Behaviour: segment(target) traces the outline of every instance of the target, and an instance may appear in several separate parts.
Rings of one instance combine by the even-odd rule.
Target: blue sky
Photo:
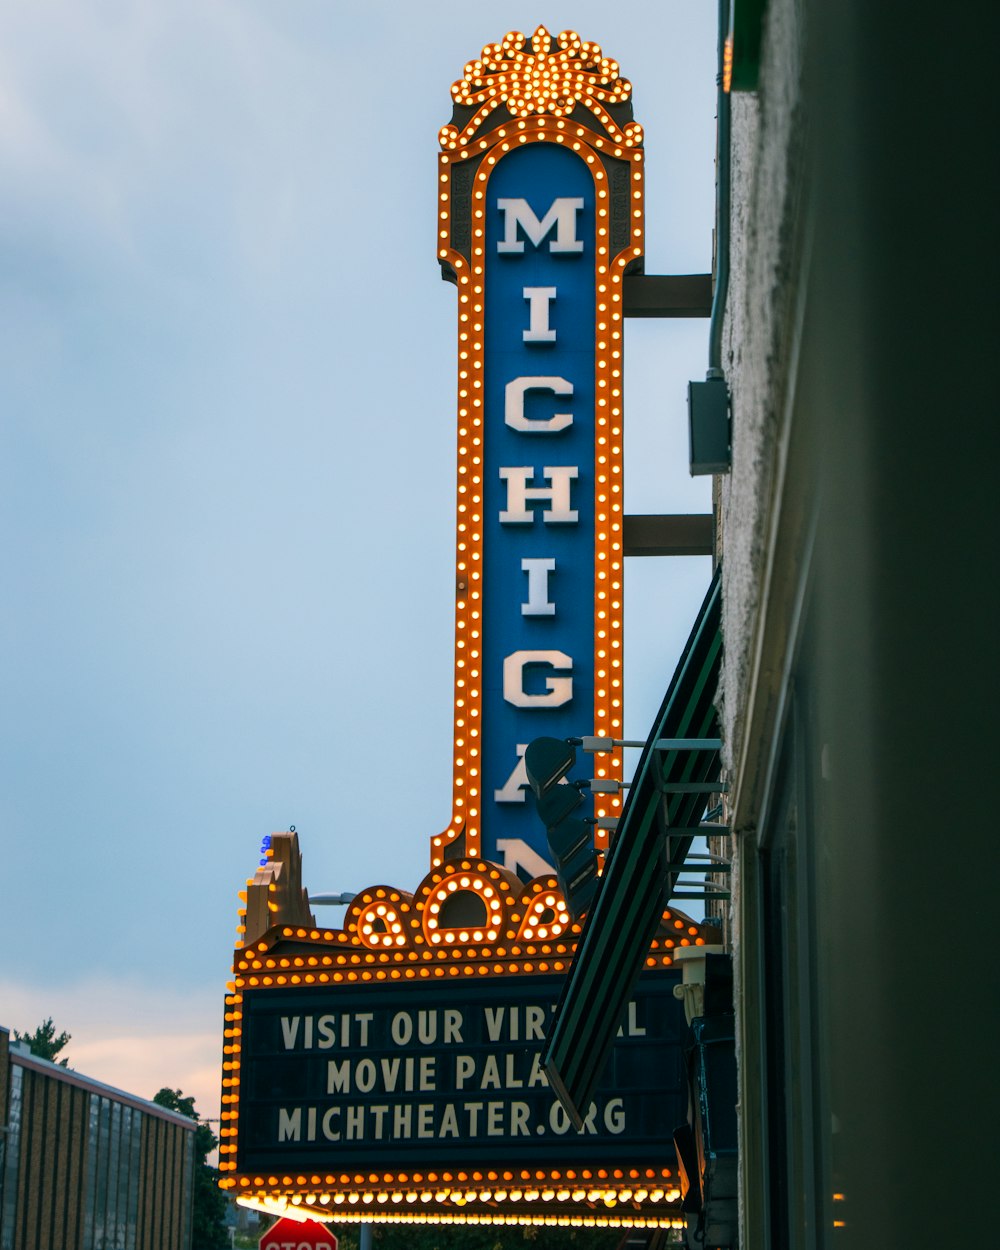
[[[163,1084],[182,1087],[215,1114],[221,997],[231,961],[237,891],[254,868],[262,835],[296,825],[311,891],[354,890],[380,880],[412,889],[429,868],[428,840],[450,821],[455,421],[455,291],[440,280],[435,254],[437,128],[450,116],[449,86],[483,45],[512,29],[573,28],[619,60],[647,135],[647,273],[706,272],[712,247],[716,5],[692,0],[507,6],[242,0],[11,0],[0,9],[0,645],[0,793],[7,956],[0,977],[0,1024],[24,1029],[50,1014],[74,1035],[69,1058],[81,1070],[148,1097]],[[626,337],[626,512],[708,511],[710,480],[687,475],[685,382],[705,374],[706,322],[631,322]],[[626,573],[626,736],[644,737],[710,574],[707,559],[629,561]]]

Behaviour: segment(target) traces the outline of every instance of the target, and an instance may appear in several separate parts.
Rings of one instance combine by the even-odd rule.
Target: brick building
[[[186,1250],[190,1246],[195,1124],[186,1117],[35,1056],[26,1045],[10,1041],[9,1031],[0,1026],[0,1249],[5,1250]]]

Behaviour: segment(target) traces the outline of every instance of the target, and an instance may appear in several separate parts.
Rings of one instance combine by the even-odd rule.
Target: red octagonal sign
[[[324,1224],[310,1220],[302,1222],[282,1218],[269,1230],[260,1237],[259,1250],[338,1250],[338,1239]]]

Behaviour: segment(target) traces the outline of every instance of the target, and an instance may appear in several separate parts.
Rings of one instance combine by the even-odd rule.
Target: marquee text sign
[[[666,910],[611,1059],[580,1133],[566,1118],[539,1066],[544,1038],[582,927],[570,917],[548,862],[544,831],[525,795],[524,746],[538,735],[622,737],[622,290],[624,274],[642,263],[643,133],[631,117],[630,86],[596,44],[539,28],[529,39],[517,31],[488,46],[453,87],[454,116],[440,132],[438,260],[458,294],[457,523],[453,813],[447,829],[431,839],[431,869],[412,891],[385,884],[361,889],[347,908],[341,930],[317,927],[302,888],[297,838],[293,832],[271,838],[246,896],[226,1013],[219,1183],[244,1200],[342,1219],[669,1225],[678,1219],[675,1156],[666,1134],[685,1117],[674,949],[706,941],[699,925]],[[593,815],[611,825],[621,805],[612,785],[594,794]],[[595,777],[620,780],[620,752],[594,758]]]
[[[362,1169],[382,1164],[388,1153],[401,1170],[481,1165],[494,1167],[526,1158],[582,1164],[598,1156],[603,1162],[661,1160],[669,1148],[663,1133],[687,1114],[681,1050],[683,1010],[671,992],[679,977],[658,975],[643,978],[623,1020],[618,1041],[581,1132],[575,1129],[549,1087],[539,1063],[545,1035],[563,979],[551,976],[511,978],[443,986],[431,997],[419,986],[397,985],[378,993],[350,991],[320,993],[289,989],[246,996],[238,1154],[241,1170],[273,1172]]]
[[[526,879],[551,872],[544,832],[525,796],[524,746],[537,736],[622,736],[622,277],[642,257],[642,131],[631,119],[629,85],[599,49],[567,31],[555,39],[541,27],[529,41],[517,32],[486,48],[453,89],[455,119],[441,131],[439,261],[458,287],[458,473],[454,813],[450,829],[432,841],[432,865],[440,864],[456,841],[464,853],[504,865]],[[595,796],[595,817],[616,817],[621,803],[616,793]],[[618,754],[601,757],[596,775],[620,780],[621,761]]]

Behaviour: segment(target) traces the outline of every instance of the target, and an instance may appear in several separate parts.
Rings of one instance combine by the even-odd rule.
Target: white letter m
[[[550,253],[582,253],[584,243],[576,238],[576,214],[584,208],[583,198],[562,197],[555,199],[541,222],[524,198],[501,198],[497,200],[497,205],[504,215],[504,238],[497,243],[498,253],[524,253],[524,241],[518,238],[517,230],[518,224],[534,247],[539,247],[555,226],[555,239],[549,242]]]

